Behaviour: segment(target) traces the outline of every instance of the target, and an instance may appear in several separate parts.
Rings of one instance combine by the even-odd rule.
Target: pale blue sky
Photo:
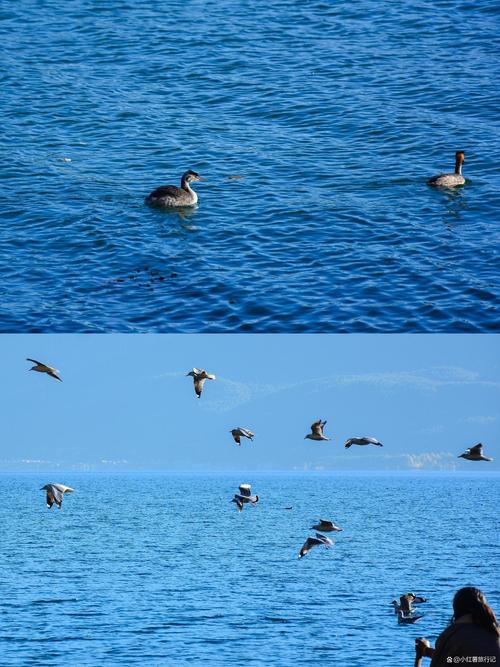
[[[499,337],[482,335],[29,335],[1,336],[3,425],[0,470],[316,470],[365,470],[452,469],[482,472],[500,470],[500,392]],[[207,381],[200,401],[195,396],[191,379],[184,376],[194,365],[217,375],[215,382]],[[494,463],[475,463],[456,458],[469,446],[483,441],[485,453],[495,458]],[[29,370],[28,355],[60,369],[63,383]],[[319,418],[327,420],[326,434],[333,440],[320,444],[304,439],[312,422]],[[385,447],[342,447],[347,436],[375,435]],[[255,432],[255,440],[236,447],[228,430],[236,426],[248,428]]]

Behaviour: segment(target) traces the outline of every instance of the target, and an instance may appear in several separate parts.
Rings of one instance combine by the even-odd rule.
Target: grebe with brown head
[[[197,193],[189,187],[191,182],[203,180],[196,171],[188,170],[182,175],[180,188],[172,185],[160,186],[146,197],[145,202],[150,205],[154,206],[171,208],[176,207],[192,206],[196,205],[198,198]]]
[[[454,173],[441,174],[433,177],[428,181],[429,185],[440,187],[453,187],[465,184],[465,179],[462,175],[462,165],[464,161],[464,151],[456,151],[455,169]]]

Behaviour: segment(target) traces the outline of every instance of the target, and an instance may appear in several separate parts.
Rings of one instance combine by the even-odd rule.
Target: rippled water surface
[[[75,487],[75,494],[65,496],[62,511],[46,509],[41,486],[49,480],[46,475],[1,475],[4,501],[0,508],[3,572],[0,582],[0,664],[19,665],[234,665],[243,664],[287,667],[299,664],[329,664],[344,667],[399,667],[413,664],[415,636],[426,636],[433,641],[450,620],[452,595],[459,587],[472,584],[482,588],[498,615],[500,604],[498,581],[498,476],[446,474],[417,475],[210,475],[143,475],[58,474],[57,480]],[[335,535],[334,549],[315,548],[300,561],[296,557],[313,520],[331,517],[344,531]],[[419,610],[426,615],[414,626],[398,626],[390,601],[409,590],[430,598]],[[229,501],[241,481],[251,482],[261,502],[239,514]]]
[[[3,174],[0,213],[0,331],[168,332],[488,331],[498,329],[499,96],[497,82],[499,18],[496,2],[482,0],[328,2],[321,0],[248,2],[233,0],[175,2],[21,0],[1,5],[0,32],[2,42]],[[207,178],[197,186],[200,206],[183,214],[151,210],[142,198],[158,185],[176,182],[188,167]],[[465,150],[467,186],[456,192],[433,191],[425,184],[428,176],[453,169],[455,150]]]

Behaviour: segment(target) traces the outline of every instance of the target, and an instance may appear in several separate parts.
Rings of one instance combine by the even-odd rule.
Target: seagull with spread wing
[[[47,506],[49,509],[53,506],[54,502],[60,510],[64,494],[74,492],[74,489],[65,485],[57,483],[50,483],[40,488],[46,491],[46,498]]]
[[[252,441],[254,437],[254,433],[247,429],[242,428],[238,426],[230,431],[234,440],[237,445],[241,445],[241,437],[244,437]]]
[[[311,425],[311,433],[307,434],[304,439],[309,439],[317,441],[321,441],[325,440],[326,441],[330,440],[330,438],[326,437],[323,431],[325,426],[327,422],[320,419]]]
[[[240,513],[243,509],[244,505],[249,503],[253,508],[259,500],[259,495],[251,495],[251,484],[241,484],[239,487],[239,494],[235,494],[233,498],[230,502],[235,502]]]
[[[62,380],[57,369],[51,367],[39,361],[30,358],[25,359],[35,364],[30,370],[48,374],[50,376],[62,382]]]
[[[189,376],[193,377],[195,391],[197,398],[200,398],[202,393],[205,380],[215,380],[216,376],[208,373],[203,369],[194,368],[185,376]]]
[[[313,525],[311,528],[312,529],[322,532],[342,531],[343,529],[335,525],[332,521],[321,519],[320,518],[319,523]]]
[[[316,537],[308,537],[300,550],[298,558],[300,559],[306,555],[312,548],[316,546],[323,545],[329,550],[333,545],[333,541],[320,533],[316,533]]]
[[[467,460],[476,461],[493,461],[493,458],[487,457],[483,455],[483,446],[480,442],[474,446],[468,449],[457,458],[463,458]]]
[[[382,443],[375,438],[371,437],[353,437],[346,440],[345,444],[345,448],[349,448],[353,445],[369,445],[371,444],[382,447]]]

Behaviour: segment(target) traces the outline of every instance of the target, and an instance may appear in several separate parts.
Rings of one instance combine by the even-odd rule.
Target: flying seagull
[[[480,442],[474,446],[468,449],[457,458],[462,458],[473,461],[493,461],[493,458],[487,457],[483,455],[483,446]]]
[[[344,530],[335,525],[332,521],[320,519],[318,524],[315,524],[310,528],[319,531],[326,532],[340,531]]]
[[[246,429],[240,427],[236,427],[230,431],[233,437],[233,438],[237,445],[241,445],[241,437],[249,438],[252,442],[254,435],[254,433]]]
[[[253,507],[259,500],[259,495],[251,495],[251,484],[241,484],[239,487],[239,494],[235,494],[233,498],[230,502],[236,503],[238,511],[242,511],[245,504],[250,503]]]
[[[204,383],[206,379],[212,380],[217,379],[215,375],[207,373],[204,369],[193,368],[186,376],[190,376],[193,377],[195,393],[200,399],[203,388]]]
[[[320,533],[316,533],[316,537],[308,537],[300,550],[298,558],[300,559],[304,556],[314,547],[320,545],[324,545],[328,549],[333,546],[333,541],[328,538]]]
[[[345,444],[345,448],[349,448],[353,445],[367,445],[371,444],[382,447],[382,443],[375,438],[371,437],[353,437],[346,440]]]
[[[65,493],[70,493],[74,491],[74,489],[65,485],[57,483],[49,483],[42,487],[41,486],[41,490],[46,490],[46,500],[48,508],[51,508],[54,503],[56,504],[59,509],[61,508],[63,497]]]
[[[324,427],[327,422],[320,419],[311,425],[311,433],[307,434],[304,439],[309,439],[317,441],[330,440],[330,438],[326,437],[323,432]]]
[[[50,376],[57,380],[62,381],[62,380],[58,374],[60,372],[56,369],[51,367],[31,358],[27,358],[27,360],[35,364],[30,370],[46,373]]]

